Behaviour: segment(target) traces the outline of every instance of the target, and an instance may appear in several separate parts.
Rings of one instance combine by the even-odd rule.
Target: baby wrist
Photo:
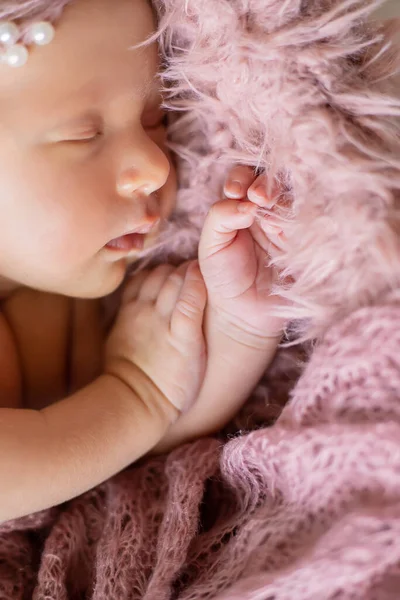
[[[145,372],[136,365],[123,358],[113,360],[107,367],[106,373],[120,382],[125,385],[129,392],[136,400],[135,404],[140,403],[153,421],[159,421],[161,426],[166,429],[179,418],[180,413]]]

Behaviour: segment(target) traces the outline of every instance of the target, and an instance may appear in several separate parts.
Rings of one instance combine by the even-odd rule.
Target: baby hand
[[[150,272],[144,271],[129,281],[124,291],[120,312],[106,347],[106,371],[116,374],[137,392],[138,371],[149,382],[151,388],[161,392],[163,398],[179,412],[188,409],[196,398],[204,377],[205,365],[205,345],[202,330],[203,317],[206,301],[206,291],[197,262],[187,263],[176,269],[168,265],[163,265]]]
[[[232,169],[227,178],[224,188],[225,197],[230,199],[243,200],[249,201],[259,208],[259,216],[250,228],[251,233],[256,241],[264,250],[267,255],[274,258],[280,254],[285,247],[286,239],[282,227],[282,215],[277,215],[277,208],[283,209],[284,204],[282,197],[282,191],[274,182],[268,191],[268,181],[265,174],[256,176],[252,168],[245,166],[237,166]]]
[[[274,357],[280,339],[283,321],[271,315],[271,309],[279,302],[278,298],[270,295],[274,272],[273,268],[268,266],[268,254],[278,252],[282,242],[277,231],[263,230],[256,220],[257,205],[250,202],[244,202],[242,198],[255,178],[249,168],[236,168],[236,178],[240,176],[244,184],[239,198],[240,202],[230,199],[217,203],[210,211],[202,233],[199,251],[200,265],[208,291],[208,301],[204,322],[207,346],[207,367],[204,382],[195,405],[174,424],[152,452],[164,452],[179,444],[203,435],[208,435],[222,428],[238,411],[250,394]]]
[[[261,349],[270,345],[271,338],[280,338],[283,321],[271,315],[271,311],[280,301],[277,296],[271,296],[271,290],[276,272],[274,267],[268,265],[269,257],[274,256],[282,250],[285,238],[273,218],[256,219],[260,208],[271,208],[273,201],[269,200],[265,193],[259,196],[254,192],[261,182],[249,167],[236,167],[232,172],[225,187],[225,194],[228,198],[217,203],[211,208],[202,233],[199,250],[200,267],[207,286],[209,306],[217,323],[225,324],[236,341]]]

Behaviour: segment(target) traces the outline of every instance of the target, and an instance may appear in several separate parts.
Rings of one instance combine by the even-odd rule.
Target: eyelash
[[[87,137],[83,137],[85,135],[82,133],[82,137],[77,136],[78,137],[68,137],[59,141],[63,143],[69,145],[79,145],[89,144],[95,142],[99,138],[103,136],[103,132],[100,130],[98,131],[92,133],[94,134],[87,134]]]
[[[93,135],[89,137],[85,138],[77,138],[76,140],[72,140],[75,142],[80,143],[90,143],[95,141],[99,138],[103,136],[103,132],[99,131]]]
[[[95,142],[99,138],[103,137],[103,131],[98,131],[91,136],[86,138],[77,138],[73,140],[66,140],[74,143],[83,144],[87,144]],[[156,129],[161,126],[163,127],[167,127],[168,125],[168,116],[169,115],[165,114],[160,122],[153,126],[147,127],[149,129]]]

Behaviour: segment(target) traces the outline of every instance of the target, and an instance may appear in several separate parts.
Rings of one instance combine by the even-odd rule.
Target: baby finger
[[[139,292],[138,298],[143,301],[148,302],[155,302],[159,294],[162,287],[167,279],[174,269],[172,265],[165,264],[158,267],[151,271],[147,278],[144,282]]]
[[[259,176],[249,188],[247,194],[249,199],[260,207],[270,209],[275,206],[279,199],[279,192],[275,185],[270,186],[268,179],[265,174]]]
[[[229,172],[224,188],[224,194],[226,198],[233,199],[238,199],[245,198],[249,187],[254,180],[255,176],[253,168],[249,167],[250,166],[237,165]]]
[[[174,336],[183,341],[187,341],[190,337],[194,343],[203,341],[202,325],[207,298],[207,293],[205,283],[200,271],[198,261],[192,261],[188,267],[178,301],[172,314],[170,326],[171,332]]]
[[[149,270],[142,270],[133,276],[129,277],[125,283],[123,292],[121,300],[121,304],[124,305],[136,300],[144,282],[149,275]]]
[[[265,253],[273,259],[281,255],[285,248],[286,244],[286,239],[281,229],[268,229],[261,227],[259,223],[256,223],[250,227],[250,231],[254,240]]]
[[[188,261],[170,273],[160,290],[159,294],[156,301],[156,306],[158,313],[165,317],[171,315],[179,299],[189,265]]]
[[[238,231],[249,228],[255,220],[257,208],[252,202],[228,200],[223,200],[213,205],[207,217],[200,240],[199,251],[200,261],[218,252],[229,245],[235,238]]]

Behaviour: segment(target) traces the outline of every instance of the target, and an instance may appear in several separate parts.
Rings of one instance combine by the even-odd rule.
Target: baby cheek
[[[47,257],[46,259],[69,270],[68,266],[80,264],[92,256],[95,252],[96,246],[97,218],[95,209],[84,195],[77,196],[77,190],[71,189],[71,186],[53,186],[53,189],[47,188],[33,190],[29,198],[30,216],[27,220],[26,226],[31,228],[31,242]]]
[[[48,196],[49,209],[57,223],[57,227],[67,235],[72,231],[83,243],[98,235],[102,235],[102,229],[106,227],[111,205],[115,197],[115,182],[107,161],[90,160],[78,162],[74,164],[66,164],[64,168],[60,169],[58,179],[49,182],[52,191]]]
[[[0,208],[2,216],[0,230],[3,240],[7,239],[9,244],[17,243],[32,256],[40,256],[47,261],[65,265],[80,264],[94,255],[99,249],[103,233],[101,229],[107,221],[102,200],[105,194],[103,177],[104,169],[97,169],[81,162],[72,164],[63,153],[46,147],[15,149],[10,148],[7,155],[1,152],[0,179],[2,183],[0,191]]]
[[[83,201],[81,207],[74,203],[69,206],[57,207],[53,207],[51,218],[47,232],[47,239],[49,246],[51,246],[55,255],[64,262],[74,264],[79,264],[91,258],[100,248],[101,231],[94,211],[88,210]]]

